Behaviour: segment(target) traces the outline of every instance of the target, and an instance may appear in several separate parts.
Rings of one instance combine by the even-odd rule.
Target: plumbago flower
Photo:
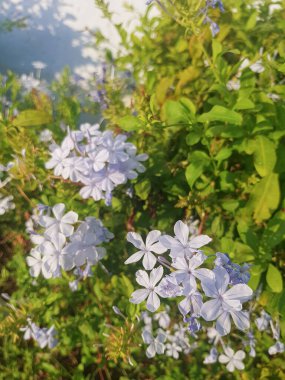
[[[0,215],[4,215],[6,212],[15,208],[15,204],[12,202],[14,198],[12,195],[4,197],[1,193],[0,196]]]
[[[135,303],[133,304],[138,304],[142,302],[147,299],[146,307],[150,311],[154,312],[159,308],[160,304],[160,300],[158,296],[158,287],[155,285],[159,282],[163,275],[163,268],[164,267],[160,266],[152,270],[149,276],[146,271],[141,270],[137,271],[136,275],[136,279],[137,283],[146,289],[140,289],[133,292],[131,296],[130,302]]]
[[[245,357],[246,356],[244,351],[240,350],[235,353],[233,349],[229,347],[225,347],[224,352],[224,354],[219,355],[219,362],[225,364],[227,364],[226,367],[229,372],[233,372],[235,369],[242,370],[244,369],[244,365],[242,361]]]
[[[179,221],[175,223],[174,229],[175,237],[167,235],[163,235],[159,240],[162,245],[168,249],[170,249],[170,256],[174,258],[181,257],[181,258],[185,257],[191,257],[194,253],[198,252],[198,249],[209,243],[212,239],[205,235],[200,235],[189,239],[189,235],[190,231],[188,225],[182,222],[183,221]]]
[[[229,289],[228,288],[230,278],[226,270],[220,267],[216,267],[214,270],[214,277],[205,279],[201,284],[202,287],[206,296],[213,299],[204,303],[201,309],[201,316],[207,321],[217,320],[216,325],[216,329],[221,336],[228,334],[231,330],[231,323],[230,316],[231,316],[236,326],[241,330],[246,330],[250,326],[248,313],[242,311],[242,304],[250,299],[253,293],[251,288],[245,284],[241,284],[235,285]]]
[[[143,256],[143,265],[146,270],[152,270],[155,265],[157,261],[156,257],[153,253],[157,254],[161,254],[166,252],[167,248],[166,248],[158,241],[161,234],[159,230],[154,230],[149,233],[146,238],[146,243],[144,243],[140,235],[130,231],[127,235],[127,240],[135,246],[139,251],[135,253],[126,260],[125,264],[133,263],[139,261]]]
[[[46,169],[53,169],[55,175],[63,177],[63,179],[82,184],[80,195],[85,199],[92,198],[96,201],[104,199],[107,205],[110,205],[113,190],[119,185],[126,183],[129,180],[137,178],[138,174],[144,172],[146,168],[141,164],[149,157],[145,154],[137,154],[136,146],[126,141],[128,137],[122,134],[115,135],[110,131],[101,132],[99,124],[91,125],[87,123],[81,125],[79,130],[73,131],[67,128],[67,135],[59,146],[55,144],[50,144],[50,150],[51,158],[46,164]]]
[[[139,234],[133,232],[127,233],[127,240],[139,250],[124,262],[128,264],[138,262],[142,259],[143,268],[150,271],[149,275],[146,270],[137,270],[136,275],[136,280],[143,288],[134,291],[129,302],[140,304],[146,300],[146,309],[153,313],[159,309],[161,304],[160,298],[178,299],[178,309],[182,314],[185,325],[184,330],[194,339],[198,339],[198,333],[203,329],[203,323],[214,321],[216,326],[211,328],[210,341],[214,346],[210,353],[205,359],[205,364],[211,364],[219,360],[222,363],[227,363],[227,369],[231,371],[244,368],[242,361],[246,355],[241,351],[234,352],[231,348],[225,348],[224,353],[219,356],[217,345],[225,346],[223,338],[231,332],[233,325],[241,331],[245,331],[250,339],[250,346],[252,354],[254,347],[254,336],[248,332],[250,327],[249,312],[243,309],[243,304],[251,299],[253,292],[247,284],[249,280],[249,264],[239,265],[232,262],[227,254],[219,252],[216,255],[207,256],[200,248],[211,242],[211,238],[206,235],[198,235],[195,227],[195,236],[191,235],[188,225],[181,221],[177,221],[174,227],[175,236],[163,235],[157,230],[151,231],[144,242]],[[178,358],[181,353],[190,352],[189,344],[183,345],[169,333],[171,321],[167,310],[161,311],[153,318],[144,315],[146,337],[142,339],[152,347],[146,356],[152,357],[157,353],[166,352],[166,355]],[[157,320],[161,329],[165,329],[166,338],[163,342],[154,338],[151,332]],[[274,352],[283,349],[278,343],[270,350]],[[204,267],[210,261],[213,269]],[[158,351],[155,347],[159,343]],[[158,262],[160,266],[155,267]],[[163,350],[161,344],[165,345]],[[215,256],[214,260],[209,259]]]
[[[44,348],[47,347],[51,349],[55,347],[58,343],[58,341],[56,337],[57,332],[54,326],[52,326],[49,328],[41,328],[38,326],[33,322],[32,322],[31,318],[27,318],[27,320],[28,324],[24,327],[20,328],[20,331],[24,332],[24,337],[23,335],[24,340],[28,340],[32,339],[36,341],[40,347],[40,348]]]
[[[148,346],[146,352],[147,357],[151,358],[157,354],[161,354],[165,352],[167,356],[173,357],[174,359],[178,359],[181,353],[190,353],[196,347],[195,343],[191,345],[189,339],[186,328],[180,324],[174,324],[172,327],[170,323],[169,309],[167,306],[164,312],[151,316],[146,312],[141,312],[141,319],[144,323],[142,335],[143,340]],[[156,331],[156,338],[154,338],[153,329],[158,323],[158,327]],[[161,323],[161,318],[163,315],[163,323]],[[155,318],[158,314],[159,318]]]
[[[166,336],[162,330],[159,330],[156,338],[154,338],[150,330],[148,329],[144,329],[142,335],[142,336],[144,343],[148,344],[148,347],[146,351],[146,355],[148,358],[152,358],[157,354],[163,354],[165,349],[165,345],[163,344],[166,340]]]
[[[0,164],[0,189],[4,188],[12,179],[10,175],[9,175],[9,171],[14,165],[13,161],[7,164],[7,166]],[[4,195],[0,193],[0,216],[5,214],[6,212],[15,208],[15,204],[12,202],[14,198],[12,195],[4,196]],[[7,175],[8,174],[6,178],[2,181],[2,177],[6,171]]]
[[[65,213],[65,205],[61,203],[51,208],[42,205],[39,209],[39,215],[34,212],[30,223],[28,223],[28,233],[30,233],[32,242],[36,245],[31,251],[26,260],[32,277],[37,277],[41,274],[47,279],[61,276],[62,271],[69,271],[73,269],[75,274],[78,278],[70,283],[71,290],[76,290],[80,279],[88,277],[92,275],[91,266],[96,264],[105,256],[106,252],[105,248],[100,246],[103,243],[108,242],[113,238],[113,234],[108,231],[103,225],[101,221],[93,217],[86,217],[84,221],[78,223],[78,215],[72,211]]]

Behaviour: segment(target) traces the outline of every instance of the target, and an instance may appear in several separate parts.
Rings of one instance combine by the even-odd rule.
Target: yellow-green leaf
[[[118,123],[121,129],[125,130],[126,131],[130,131],[139,130],[139,129],[144,127],[144,123],[137,117],[136,117],[132,115],[128,115],[121,118]]]
[[[283,288],[283,281],[282,276],[280,272],[274,265],[270,264],[269,264],[266,276],[266,279],[267,283],[273,292],[278,293],[282,292]]]
[[[40,110],[26,110],[19,113],[19,114],[13,121],[13,125],[17,127],[27,127],[40,125],[47,124],[52,122],[52,116],[48,113],[44,111]]]
[[[278,206],[280,199],[280,195],[279,178],[277,173],[271,173],[262,179],[255,186],[250,196],[247,206],[253,214],[255,221],[259,223],[269,218]]]
[[[186,179],[190,187],[192,188],[197,179],[201,176],[205,168],[209,165],[210,161],[209,157],[205,152],[201,151],[195,151],[191,156],[190,161],[190,165],[186,168],[186,172],[185,173]]]
[[[277,159],[276,155],[276,151],[274,143],[265,136],[260,135],[256,136],[255,140],[254,163],[254,165],[259,175],[263,177],[269,174],[273,171]]]
[[[202,122],[221,121],[233,124],[240,125],[242,124],[242,116],[238,113],[234,111],[218,105],[215,105],[210,111],[201,115],[198,119],[199,122]]]
[[[151,190],[151,184],[149,180],[147,179],[145,179],[139,182],[135,185],[135,191],[138,196],[143,200],[145,200],[147,199],[149,194]]]

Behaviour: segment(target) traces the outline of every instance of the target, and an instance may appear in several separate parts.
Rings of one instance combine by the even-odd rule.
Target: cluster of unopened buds
[[[178,308],[183,317],[184,325],[175,323],[174,328],[174,335],[169,331],[170,319],[166,310],[154,315],[154,318],[144,315],[145,325],[142,336],[144,341],[148,346],[146,354],[149,357],[166,352],[167,355],[178,358],[180,352],[189,352],[190,347],[195,348],[192,343],[185,344],[185,332],[196,340],[199,332],[207,329],[209,340],[213,345],[209,355],[204,359],[204,364],[210,364],[218,361],[225,364],[228,371],[240,370],[244,368],[243,360],[247,354],[242,350],[234,351],[229,345],[225,344],[224,339],[232,330],[232,321],[237,329],[246,332],[246,338],[242,342],[244,346],[250,346],[250,356],[255,356],[255,340],[250,325],[250,318],[251,310],[244,310],[242,305],[253,298],[253,291],[247,284],[250,278],[248,264],[239,265],[232,262],[227,254],[218,252],[214,255],[205,255],[201,248],[212,240],[206,235],[196,235],[190,236],[190,230],[187,224],[179,220],[174,227],[175,236],[163,235],[157,230],[152,231],[147,235],[145,243],[139,233],[131,232],[127,233],[127,240],[139,250],[126,260],[125,264],[135,263],[141,260],[145,270],[137,270],[136,275],[136,281],[142,288],[134,291],[129,301],[135,304],[139,304],[145,301],[147,310],[153,313],[159,309],[161,304],[160,298],[169,299],[179,298]],[[275,327],[276,344],[269,349],[270,354],[280,352],[285,347],[279,340],[279,330]],[[159,327],[155,338],[152,332],[152,320],[159,320]],[[201,267],[205,262],[209,262],[213,269]],[[219,354],[217,348],[218,343],[222,348],[224,353]],[[177,335],[184,336],[182,340],[177,339]],[[169,251],[169,258],[162,255]],[[258,328],[262,323],[257,320],[256,324]],[[215,323],[210,327],[206,322],[213,322]]]
[[[80,183],[84,186],[80,189],[80,195],[85,199],[92,198],[96,201],[104,199],[107,205],[111,205],[112,193],[115,187],[137,177],[138,173],[145,172],[145,167],[140,163],[149,157],[145,154],[141,154],[137,155],[137,149],[132,143],[126,142],[128,136],[121,134],[116,135],[111,131],[100,132],[99,128],[99,124],[93,125],[87,124],[83,124],[78,131],[71,131],[68,129],[67,135],[60,145],[50,144],[51,158],[46,164],[46,169],[53,169],[56,176],[61,176],[65,179],[69,179],[73,182]]]
[[[77,290],[78,281],[91,275],[91,266],[96,264],[105,256],[106,250],[101,245],[113,238],[113,234],[108,231],[103,225],[102,222],[94,217],[86,217],[84,221],[78,221],[78,215],[72,211],[65,213],[65,206],[62,202],[51,208],[46,206],[39,206],[39,213],[33,215],[26,225],[32,241],[36,246],[31,251],[27,259],[27,263],[30,268],[30,273],[32,277],[37,277],[41,274],[47,279],[61,276],[61,270],[68,271],[73,270],[75,274],[78,278],[70,283],[71,290]]]

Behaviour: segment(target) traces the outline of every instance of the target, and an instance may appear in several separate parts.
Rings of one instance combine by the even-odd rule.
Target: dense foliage
[[[58,80],[49,86],[37,77],[17,77],[11,73],[1,77],[0,150],[0,211],[4,197],[13,196],[0,214],[1,227],[0,232],[1,291],[0,310],[0,379],[183,379],[187,378],[204,379],[285,379],[285,367],[282,354],[269,356],[268,349],[278,340],[285,340],[285,292],[283,285],[285,258],[284,248],[285,224],[285,163],[284,159],[285,137],[285,23],[284,2],[276,10],[270,2],[227,0],[224,12],[219,9],[207,9],[207,16],[220,26],[213,31],[197,11],[203,2],[181,1],[152,2],[138,28],[130,35],[120,25],[116,25],[122,41],[122,51],[115,57],[107,50],[101,73],[87,83],[65,71]],[[199,234],[208,234],[213,240],[204,251],[209,255],[219,252],[227,253],[234,263],[251,265],[249,286],[256,292],[250,305],[252,333],[256,342],[256,356],[246,356],[244,372],[228,373],[222,363],[202,364],[211,349],[205,329],[198,334],[199,347],[195,350],[196,338],[189,335],[191,351],[179,354],[179,359],[162,354],[150,359],[145,356],[146,347],[141,338],[143,323],[139,319],[145,303],[134,305],[128,301],[135,288],[135,266],[125,266],[124,262],[133,252],[126,240],[127,232],[137,231],[145,236],[150,229],[173,235],[173,226],[177,220],[182,220]],[[100,123],[102,131],[111,130],[114,135],[125,134],[136,147],[139,154],[146,153],[149,158],[144,163],[146,170],[116,187],[108,200],[81,199],[80,192],[82,185],[66,176],[56,175],[44,165],[50,160],[49,148],[53,144],[61,144],[70,129],[77,130],[83,123],[101,120],[100,111],[105,119]],[[93,269],[93,275],[87,272],[79,276],[71,271],[63,271],[60,278],[31,277],[26,260],[31,249],[30,221],[42,216],[43,206],[34,211],[38,204],[52,207],[63,202],[67,211],[75,211],[81,224],[89,216],[100,219],[115,237],[105,245],[107,254]],[[29,319],[41,330],[54,327],[58,333],[48,341],[23,340],[23,329]],[[254,321],[264,309],[281,329],[281,338],[262,331]],[[244,349],[248,354],[251,348],[242,345],[239,331],[235,329],[228,339],[235,350]],[[172,326],[183,322],[182,315],[174,308],[169,311]],[[107,6],[98,1],[106,17],[110,17]],[[150,16],[152,6],[161,10],[158,16]],[[161,305],[162,310],[175,303],[170,300]],[[76,290],[69,287],[79,278]],[[105,41],[101,34],[96,42]],[[75,149],[80,156],[80,147]]]

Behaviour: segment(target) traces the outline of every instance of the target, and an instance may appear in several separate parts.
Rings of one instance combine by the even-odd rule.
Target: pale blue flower
[[[70,211],[64,214],[65,209],[65,205],[63,203],[55,204],[52,209],[53,217],[46,215],[42,215],[39,220],[39,224],[46,229],[45,234],[48,235],[60,232],[67,237],[72,235],[74,230],[74,225],[78,220],[78,216],[74,211]]]
[[[279,341],[277,341],[274,345],[269,348],[268,351],[269,355],[274,355],[278,353],[283,353],[285,351],[285,347],[283,343]]]
[[[194,253],[198,251],[198,249],[205,245],[209,243],[212,239],[206,235],[202,235],[196,236],[192,238],[189,238],[190,231],[188,226],[180,220],[175,223],[174,230],[175,236],[174,238],[168,235],[161,236],[159,240],[162,244],[164,246],[171,251],[170,256],[174,258],[180,257],[183,258],[187,256],[191,257]]]
[[[205,364],[212,364],[217,362],[218,358],[218,352],[216,348],[214,347],[212,347],[210,351],[209,355],[206,356],[203,362]]]
[[[166,335],[165,334],[162,330],[158,330],[158,333],[156,338],[154,338],[152,334],[149,330],[150,329],[144,329],[142,335],[144,343],[148,344],[148,347],[146,351],[146,355],[148,358],[152,358],[157,354],[163,354],[165,349],[165,347],[164,343],[166,339]]]
[[[221,336],[229,334],[231,327],[231,323],[230,316],[231,316],[236,326],[241,330],[245,330],[249,328],[249,316],[247,312],[242,311],[242,303],[248,301],[251,297],[253,293],[251,288],[244,284],[235,285],[229,289],[228,288],[230,278],[226,270],[221,267],[217,267],[213,270],[215,275],[214,279],[208,279],[201,284],[206,296],[214,299],[204,303],[201,309],[201,316],[207,321],[211,321],[216,320],[216,328]]]
[[[244,351],[240,350],[235,353],[232,348],[228,347],[225,347],[224,352],[224,354],[219,355],[219,362],[225,364],[227,364],[226,367],[229,372],[234,372],[235,369],[241,370],[245,369],[244,368],[243,360],[246,356]]]
[[[196,278],[202,281],[209,279],[214,279],[214,274],[211,270],[204,268],[199,268],[204,262],[207,257],[202,253],[198,252],[189,259],[185,258],[178,257],[173,260],[172,267],[177,269],[173,274],[177,279],[177,281],[182,283],[184,287],[190,285],[190,287],[194,289],[196,288]]]
[[[139,250],[128,258],[125,262],[125,264],[128,264],[136,262],[143,258],[143,265],[146,270],[152,270],[157,262],[157,258],[153,253],[160,255],[160,254],[164,253],[167,249],[159,242],[159,238],[161,234],[159,230],[154,230],[149,232],[146,238],[146,242],[144,243],[141,236],[137,233],[133,232],[129,232],[127,235],[127,240],[132,244]]]
[[[146,289],[140,289],[133,292],[129,301],[136,304],[143,302],[146,298],[147,300],[146,306],[149,311],[154,312],[159,308],[160,304],[160,300],[158,296],[158,289],[156,285],[161,279],[163,275],[163,270],[162,266],[157,267],[159,268],[154,268],[149,274],[145,271],[141,270],[137,271],[136,276],[136,281]]]

